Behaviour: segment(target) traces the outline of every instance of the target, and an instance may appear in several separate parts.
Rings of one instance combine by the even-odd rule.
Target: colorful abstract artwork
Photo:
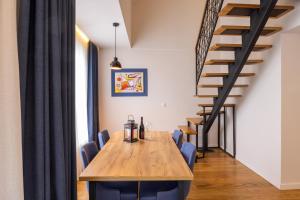
[[[147,96],[148,94],[148,90],[147,85],[148,87],[147,80],[147,69],[131,69],[125,68],[127,69],[117,70],[113,70],[112,73],[112,96]]]

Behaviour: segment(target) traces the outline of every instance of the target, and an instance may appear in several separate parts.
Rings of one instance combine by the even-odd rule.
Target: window
[[[80,152],[80,147],[88,141],[88,137],[87,114],[87,83],[88,47],[88,42],[89,42],[87,38],[81,30],[76,26],[76,45],[75,52],[76,50],[75,57],[75,96],[76,124],[76,128],[77,162],[77,175],[79,175],[82,170],[82,164]]]

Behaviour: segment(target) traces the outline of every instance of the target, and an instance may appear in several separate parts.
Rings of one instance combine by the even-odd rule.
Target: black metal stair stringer
[[[236,81],[243,68],[249,57],[249,56],[253,49],[270,16],[273,9],[278,1],[279,0],[261,0],[261,5],[259,10],[253,12],[250,17],[250,30],[242,35],[242,48],[236,49],[235,52],[235,58],[236,60],[234,64],[229,65],[229,73],[227,77],[224,77],[223,84],[224,84],[222,88],[220,88],[218,97],[214,101],[214,106],[210,115],[203,127],[203,134],[207,134],[221,109],[224,103]]]

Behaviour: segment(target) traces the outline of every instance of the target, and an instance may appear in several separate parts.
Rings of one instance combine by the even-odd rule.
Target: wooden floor
[[[207,155],[207,158],[196,163],[194,171],[194,181],[193,181],[188,199],[191,200],[300,200],[300,190],[288,191],[280,191],[274,187],[262,178],[246,167],[239,162],[233,159],[227,155],[217,150],[216,151]],[[88,196],[84,182],[78,182],[78,200],[88,200]]]

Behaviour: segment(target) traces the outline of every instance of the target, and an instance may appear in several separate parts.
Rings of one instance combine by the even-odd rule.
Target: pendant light
[[[113,23],[114,28],[115,26],[115,55],[113,60],[110,65],[110,68],[113,70],[118,70],[122,69],[122,65],[121,64],[118,60],[117,56],[116,55],[116,29],[119,25],[119,23],[115,22],[116,23]]]

